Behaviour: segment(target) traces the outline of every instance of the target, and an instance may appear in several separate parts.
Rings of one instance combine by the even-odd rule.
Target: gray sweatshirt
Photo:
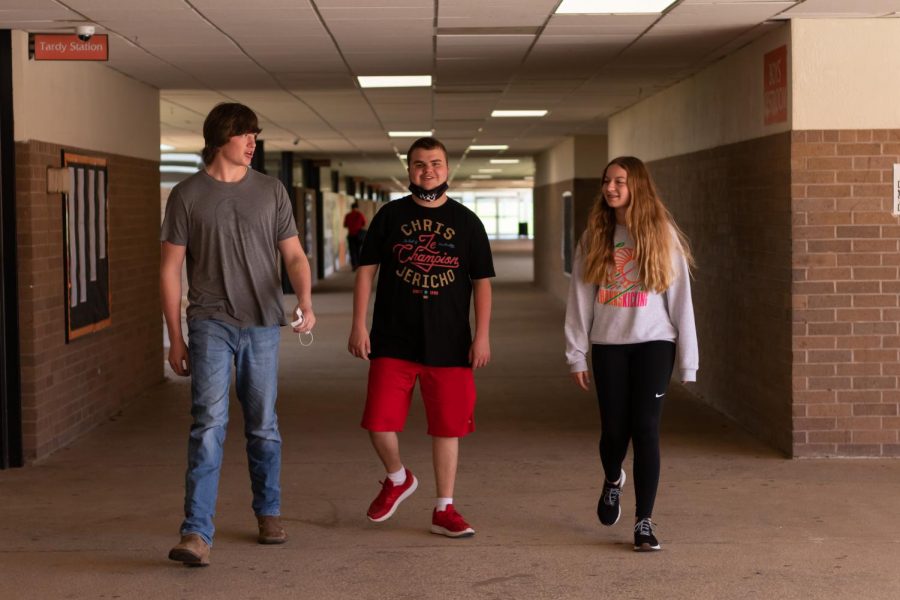
[[[671,341],[676,343],[676,364],[682,381],[696,381],[699,360],[688,265],[682,253],[675,253],[673,260],[675,278],[667,290],[661,294],[646,291],[640,279],[638,266],[634,259],[634,243],[625,226],[617,225],[614,237],[616,274],[614,283],[603,287],[583,281],[584,257],[579,243],[573,263],[565,322],[566,356],[571,372],[588,371],[588,354],[591,344],[632,344],[653,341]]]

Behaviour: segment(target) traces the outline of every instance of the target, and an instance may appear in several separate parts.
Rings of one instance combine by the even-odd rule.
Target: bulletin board
[[[64,270],[66,297],[66,343],[86,335],[103,329],[111,325],[111,301],[109,280],[108,227],[108,172],[106,159],[63,152],[63,163],[68,179],[68,193],[63,193],[63,230],[65,265]]]

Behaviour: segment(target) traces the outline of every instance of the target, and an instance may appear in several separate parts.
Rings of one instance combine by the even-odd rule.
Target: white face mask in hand
[[[298,335],[298,339],[301,346],[308,347],[313,343],[314,339],[312,332],[311,331],[305,333],[301,331]],[[296,310],[297,320],[292,322],[291,325],[293,327],[299,326],[303,320],[303,315],[301,310],[298,307]],[[304,344],[304,335],[309,335],[309,341]]]

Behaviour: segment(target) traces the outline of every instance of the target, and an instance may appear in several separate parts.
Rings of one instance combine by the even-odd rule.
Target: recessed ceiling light
[[[498,173],[502,172],[502,169],[498,168],[481,168],[483,169],[478,169],[479,173]]]
[[[385,88],[408,87],[430,87],[432,84],[432,77],[429,74],[420,76],[357,76],[361,88]]]
[[[676,0],[562,0],[555,13],[560,14],[659,14]]]
[[[432,135],[433,131],[427,130],[429,131],[389,131],[388,133],[389,137],[396,138],[413,138],[428,137]]]
[[[473,151],[483,151],[495,150],[499,151],[506,150],[510,147],[507,145],[501,145],[471,145],[467,148]]]
[[[472,174],[474,175],[470,175],[470,179],[490,179],[493,177],[490,175],[486,175]]]
[[[174,146],[167,144],[162,144],[161,142],[160,147],[160,151],[170,151],[175,150],[175,146]]]
[[[520,161],[520,159],[490,159],[490,164],[518,164]]]
[[[544,116],[549,112],[546,110],[493,110],[490,117],[542,117]]]

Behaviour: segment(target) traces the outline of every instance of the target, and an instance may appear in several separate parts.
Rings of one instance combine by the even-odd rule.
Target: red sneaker
[[[435,508],[433,512],[431,531],[433,533],[455,538],[470,537],[476,534],[474,530],[455,509],[453,505],[449,504],[444,511],[439,511]]]
[[[402,485],[395,486],[387,476],[382,483],[382,490],[373,501],[370,506],[367,513],[368,519],[374,522],[381,522],[387,520],[394,514],[400,503],[411,495],[417,488],[418,484],[417,480],[410,470],[405,469],[406,479]]]

